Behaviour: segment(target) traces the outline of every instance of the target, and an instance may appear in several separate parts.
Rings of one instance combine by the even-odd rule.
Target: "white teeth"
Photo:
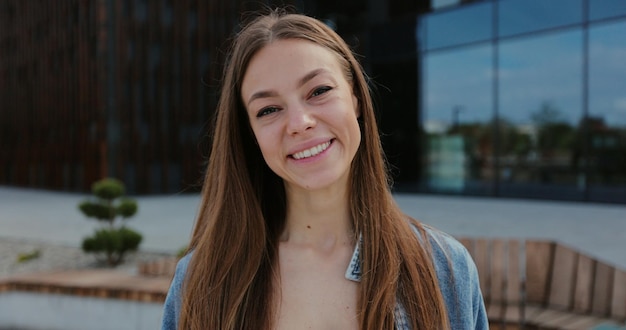
[[[311,148],[294,154],[292,155],[294,159],[298,160],[314,156],[320,153],[328,148],[330,144],[330,141],[324,143]]]

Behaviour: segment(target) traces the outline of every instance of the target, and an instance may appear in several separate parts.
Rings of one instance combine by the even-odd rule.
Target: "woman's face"
[[[311,42],[298,39],[276,40],[260,50],[252,59],[244,76],[241,93],[251,126],[266,163],[286,183],[287,189],[299,189],[314,190],[328,188],[334,185],[347,185],[351,163],[359,146],[361,137],[357,118],[359,114],[357,99],[353,93],[352,85],[347,81],[336,55],[327,49]]]

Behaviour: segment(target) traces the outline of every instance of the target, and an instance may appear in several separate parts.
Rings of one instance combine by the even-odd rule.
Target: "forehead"
[[[282,84],[292,84],[298,80],[304,75],[313,70],[322,69],[333,74],[344,75],[342,67],[339,60],[339,56],[331,50],[310,41],[299,39],[280,39],[272,42],[261,49],[253,56],[247,67],[243,78],[242,89],[242,96],[252,92],[250,89],[255,87],[272,88],[279,88]]]
[[[273,62],[278,62],[295,57],[295,59],[300,60],[302,64],[315,63],[325,61],[329,61],[338,64],[339,55],[326,47],[312,41],[298,38],[290,38],[286,39],[278,39],[271,42],[260,49],[253,55],[251,60],[248,65],[248,69],[253,65],[261,61],[263,65],[267,65]]]

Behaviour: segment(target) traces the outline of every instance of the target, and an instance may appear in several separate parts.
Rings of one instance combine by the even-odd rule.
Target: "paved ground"
[[[454,235],[494,237],[527,237],[553,239],[579,249],[590,255],[626,269],[626,205],[617,205],[463,197],[404,194],[396,194],[396,201],[406,213],[424,222]],[[79,247],[84,236],[90,235],[98,225],[95,220],[87,219],[78,211],[77,204],[89,196],[85,194],[73,194],[0,186],[0,238],[6,238]],[[174,253],[186,244],[191,232],[199,201],[198,194],[147,196],[136,197],[139,203],[139,213],[127,224],[143,234],[144,240],[141,246],[143,250],[155,252]]]

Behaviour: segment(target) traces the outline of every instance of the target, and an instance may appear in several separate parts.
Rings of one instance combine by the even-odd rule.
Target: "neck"
[[[327,250],[331,250],[340,245],[353,243],[354,237],[348,200],[347,188],[318,191],[312,191],[296,190],[287,188],[287,195],[288,205],[285,229],[281,236],[281,241]]]

